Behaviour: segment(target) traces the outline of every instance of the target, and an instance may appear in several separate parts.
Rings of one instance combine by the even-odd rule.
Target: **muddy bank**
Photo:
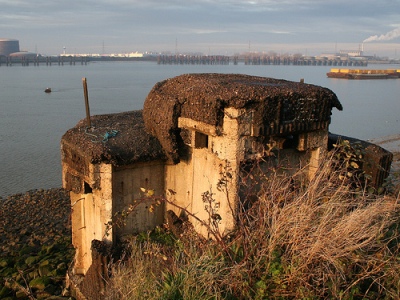
[[[68,194],[65,190],[59,188],[46,190],[34,190],[0,199],[0,299],[28,299],[30,295],[36,299],[45,299],[53,295],[63,295],[67,297],[68,293],[64,288],[64,280],[67,269],[73,257],[74,251],[71,244],[70,207],[70,202]]]

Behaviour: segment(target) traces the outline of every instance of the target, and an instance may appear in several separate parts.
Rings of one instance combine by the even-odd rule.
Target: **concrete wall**
[[[112,173],[112,166],[107,164],[93,165],[88,165],[89,171],[89,175],[84,177],[82,193],[70,192],[72,215],[72,241],[77,250],[75,258],[76,260],[74,267],[76,274],[85,274],[92,262],[91,251],[91,243],[94,239],[112,242],[112,228],[109,232],[109,235],[106,235],[106,223],[111,220],[112,214],[112,191],[111,187]],[[99,187],[95,189],[91,188],[95,177]]]
[[[243,109],[225,108],[222,130],[204,123],[185,118],[179,118],[178,126],[183,130],[187,130],[186,151],[187,155],[179,164],[166,166],[165,186],[167,191],[166,198],[175,205],[167,204],[166,210],[171,209],[179,216],[187,210],[196,217],[188,217],[198,232],[207,235],[207,229],[204,224],[215,227],[215,218],[221,218],[218,223],[218,228],[221,233],[226,233],[234,228],[237,212],[242,203],[240,198],[250,193],[256,195],[261,183],[256,181],[269,172],[271,167],[276,168],[282,168],[278,171],[294,174],[301,168],[305,168],[305,179],[311,178],[318,167],[321,154],[327,149],[328,131],[324,129],[298,134],[294,136],[272,136],[266,143],[263,135],[263,129],[259,127],[255,112]],[[258,165],[251,174],[241,169],[244,162]],[[251,188],[255,190],[251,191],[245,189]],[[250,177],[252,182],[247,182]]]
[[[185,118],[179,118],[178,126],[182,129],[188,131],[188,138],[186,142],[186,158],[181,160],[179,164],[166,166],[165,184],[167,192],[166,196],[168,200],[176,205],[167,205],[166,210],[171,209],[179,216],[187,210],[196,217],[188,217],[198,231],[206,236],[208,232],[205,223],[213,228],[215,218],[222,218],[218,223],[218,230],[222,233],[226,233],[234,228],[238,209],[243,203],[239,202],[241,196],[248,196],[249,191],[244,190],[248,186],[245,178],[257,176],[260,178],[266,174],[260,174],[260,171],[267,173],[270,166],[278,168],[283,165],[282,171],[295,174],[301,167],[309,166],[305,171],[306,178],[312,177],[318,166],[321,153],[327,149],[328,134],[327,130],[319,130],[288,137],[271,137],[267,145],[261,136],[264,128],[258,128],[259,121],[255,112],[242,109],[226,108],[225,112],[222,133],[217,128],[201,122]],[[260,164],[250,176],[242,170],[244,161]],[[257,194],[256,189],[252,193]]]
[[[72,241],[77,250],[74,267],[75,273],[84,275],[92,263],[91,250],[91,243],[93,239],[114,243],[116,239],[126,234],[130,234],[150,230],[164,222],[164,205],[157,206],[153,212],[149,212],[149,207],[154,201],[150,199],[140,201],[144,196],[140,188],[151,189],[160,195],[164,190],[164,165],[160,163],[152,163],[139,163],[134,166],[116,168],[109,164],[88,164],[88,175],[83,177],[83,188],[81,194],[71,191],[72,221]],[[116,213],[127,209],[131,204],[135,205],[135,209],[127,218],[117,217],[126,226],[107,226],[107,224],[116,220]],[[92,188],[95,184],[96,188]]]
[[[114,214],[125,210],[130,206],[136,207],[132,212],[124,221],[126,225],[122,227],[118,227],[114,228],[114,235],[120,237],[124,235],[147,231],[152,229],[157,226],[162,224],[164,220],[164,207],[163,203],[155,208],[153,212],[149,211],[150,205],[154,204],[154,199],[145,196],[141,189],[154,190],[154,196],[162,196],[164,193],[164,164],[160,162],[152,162],[148,163],[138,163],[133,166],[114,168],[113,179],[113,210]]]
[[[168,200],[185,209],[195,216],[188,219],[194,224],[197,231],[207,236],[208,231],[207,226],[211,226],[211,229],[218,229],[222,234],[234,229],[238,195],[238,180],[239,150],[238,123],[232,115],[227,114],[224,120],[223,133],[218,133],[216,128],[204,123],[185,118],[179,118],[179,127],[189,131],[190,140],[186,144],[188,156],[178,164],[166,166],[166,196]],[[167,205],[167,209],[173,210],[179,216],[185,212],[173,205]],[[235,109],[232,113],[237,113]]]

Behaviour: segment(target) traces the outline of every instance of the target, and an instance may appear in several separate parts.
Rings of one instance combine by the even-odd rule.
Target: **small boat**
[[[52,92],[51,88],[47,88],[43,91],[46,93],[51,93]]]
[[[377,70],[371,69],[367,70],[361,69],[331,69],[327,74],[328,78],[332,78],[355,79],[381,79],[400,78],[400,70],[389,69],[385,70]]]

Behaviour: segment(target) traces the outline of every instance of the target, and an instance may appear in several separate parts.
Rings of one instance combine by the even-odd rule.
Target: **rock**
[[[50,261],[48,259],[44,259],[46,260],[43,260],[40,262],[39,267],[41,267],[50,265]]]
[[[2,268],[1,272],[4,277],[8,277],[14,273],[15,271],[15,269],[13,268],[8,267],[3,269]]]
[[[45,190],[33,190],[23,193],[12,195],[2,199],[0,203],[0,291],[3,291],[0,297],[2,300],[8,297],[16,300],[16,293],[19,289],[17,285],[26,286],[25,280],[34,283],[41,278],[45,287],[49,286],[49,290],[45,289],[47,296],[60,296],[64,282],[67,268],[56,268],[63,263],[67,266],[73,259],[74,250],[71,243],[70,208],[70,201],[68,193],[61,188]],[[49,274],[55,275],[54,280],[43,280]],[[32,297],[36,299],[38,290],[36,286]],[[10,278],[9,283],[5,282],[6,278]],[[10,295],[4,294],[7,290]],[[2,287],[3,282],[6,287]],[[27,299],[26,294],[23,299]]]
[[[47,299],[52,296],[51,293],[44,291],[39,291],[41,292],[37,292],[36,295],[36,299],[40,300],[45,299]]]
[[[39,277],[39,273],[38,270],[34,269],[36,270],[32,270],[34,271],[28,273],[28,279],[32,279],[37,278]]]
[[[38,261],[38,256],[28,256],[30,257],[26,258],[25,262],[28,266],[32,266],[34,264]]]
[[[6,259],[1,259],[0,262],[0,268],[4,268],[8,266],[8,260]]]
[[[22,290],[18,290],[16,293],[16,298],[19,299],[26,299],[27,297],[27,292]]]
[[[4,286],[1,286],[0,284],[1,289],[0,287],[0,299],[4,299],[12,294],[12,290]]]
[[[72,299],[68,296],[52,296],[50,297],[49,297],[45,300],[68,300]]]
[[[43,266],[39,266],[38,272],[39,270],[39,274],[42,278],[42,276],[48,276],[50,272],[50,267],[47,265]]]
[[[29,287],[35,290],[44,290],[48,284],[49,285],[51,283],[51,279],[49,277],[45,276],[41,277],[39,277],[31,280],[29,283]]]
[[[63,273],[65,273],[67,271],[68,267],[68,265],[64,262],[63,262],[57,265],[57,271],[59,271]]]
[[[45,287],[44,292],[51,294],[50,295],[50,296],[56,294],[56,292],[59,288],[53,284],[49,284]],[[59,294],[61,292],[60,290]]]
[[[15,262],[14,267],[14,268],[22,270],[24,270],[28,268],[28,266],[25,262],[25,260],[26,256],[24,256],[22,257]]]
[[[25,254],[36,253],[37,248],[32,246],[26,245],[25,246],[24,245],[20,251],[19,250],[19,255],[21,256],[25,255]]]

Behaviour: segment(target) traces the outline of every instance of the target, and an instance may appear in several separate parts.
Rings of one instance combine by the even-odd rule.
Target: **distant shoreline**
[[[23,52],[20,52],[19,56],[9,57],[0,54],[0,66],[5,65],[20,64],[24,65],[47,64],[55,64],[59,63],[66,64],[75,64],[95,62],[158,62],[160,58],[165,57],[183,58],[220,57],[228,58],[230,63],[238,62],[251,65],[255,63],[248,63],[249,60],[254,61],[255,58],[265,58],[262,54],[223,55],[214,55],[192,54],[159,54],[147,55],[139,57],[109,56],[90,56],[77,54],[65,55],[42,55],[37,56],[31,53],[24,57]],[[363,66],[378,64],[393,65],[400,65],[400,60],[378,59],[377,60],[369,59],[364,61]],[[315,56],[301,58],[299,61],[312,61],[321,62],[326,61],[326,58]],[[276,56],[279,60],[278,65],[289,65],[288,60],[285,56]],[[349,58],[348,62],[352,64],[342,64],[348,66],[357,66],[362,62],[357,60],[353,60]],[[315,64],[306,64],[304,65],[317,66],[335,66],[332,64],[317,63]],[[173,63],[178,65],[183,63],[180,59]],[[340,62],[340,60],[329,60],[334,61]]]

